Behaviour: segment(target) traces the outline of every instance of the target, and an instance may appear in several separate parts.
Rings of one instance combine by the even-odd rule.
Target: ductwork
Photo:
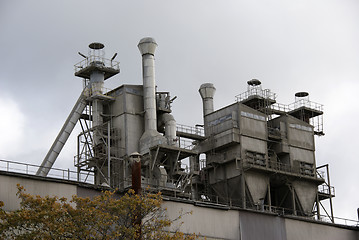
[[[96,98],[96,95],[101,95],[103,90],[104,82],[104,72],[94,71],[90,76],[90,86],[92,94],[93,99],[92,104],[92,126],[95,130],[93,134],[93,138],[94,144],[95,145],[99,144],[101,141],[101,133],[100,135],[98,131],[96,131],[96,127],[101,126],[103,123],[103,119],[102,115],[103,111],[103,103],[101,99]]]
[[[144,38],[139,42],[138,47],[142,56],[143,78],[143,92],[144,100],[145,122],[145,131],[152,130],[157,131],[156,107],[155,88],[155,76],[154,55],[157,44],[153,38]]]
[[[152,38],[147,37],[140,40],[138,47],[142,56],[143,82],[143,91],[145,120],[145,131],[140,139],[140,153],[143,154],[149,151],[149,148],[158,144],[164,143],[165,139],[162,135],[158,133],[157,128],[157,122],[155,82],[155,74],[154,59],[154,55],[157,45],[156,41]]]
[[[213,112],[214,111],[213,98],[216,90],[213,84],[211,83],[205,83],[200,86],[199,92],[202,98],[203,104],[203,116],[205,116]]]
[[[36,174],[38,176],[46,176],[55,162],[64,145],[68,139],[70,135],[81,115],[83,111],[87,104],[86,99],[88,97],[87,92],[88,94],[88,88],[85,88],[74,106],[66,121],[54,142],[44,159]]]
[[[161,115],[161,117],[160,122],[164,124],[165,128],[165,136],[167,139],[168,146],[169,145],[175,146],[177,145],[178,147],[178,144],[176,132],[176,122],[172,114],[166,113],[165,113]]]

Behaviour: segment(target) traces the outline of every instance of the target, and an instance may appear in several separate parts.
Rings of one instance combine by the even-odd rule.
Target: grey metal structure
[[[89,80],[84,82],[86,83],[84,89],[62,128],[37,172],[36,175],[46,177],[76,124],[82,116],[84,109],[88,106],[91,110],[91,115],[92,125],[94,129],[98,128],[102,125],[103,103],[104,100],[111,100],[110,98],[103,94],[103,88],[104,80],[109,78],[119,73],[119,63],[112,60],[105,59],[103,50],[104,46],[102,43],[91,43],[89,46],[89,57],[82,54],[79,54],[86,58],[75,66],[75,75]],[[94,146],[95,145],[99,144],[101,136],[96,132],[93,137]]]
[[[248,82],[248,90],[242,94],[238,95],[236,103],[215,111],[204,111],[204,122],[206,139],[198,144],[199,153],[206,153],[206,167],[202,169],[203,181],[196,185],[199,196],[225,204],[235,205],[244,208],[259,209],[271,211],[281,211],[288,214],[307,216],[313,216],[316,207],[319,212],[318,187],[325,183],[324,179],[317,173],[315,157],[314,134],[323,135],[322,128],[316,129],[310,122],[312,118],[316,118],[322,115],[322,105],[310,102],[307,93],[297,93],[295,103],[290,105],[276,104],[276,95],[268,89],[261,89],[261,81],[254,79]],[[330,192],[324,196],[320,200],[333,197],[334,192]],[[205,107],[208,99],[201,94]],[[317,126],[322,127],[322,121],[316,121],[321,123]],[[307,97],[303,101],[302,97]]]
[[[75,158],[75,165],[78,170],[78,181],[86,173],[93,177],[94,184],[125,190],[131,186],[131,171],[130,156],[134,153],[141,154],[142,184],[154,190],[160,190],[166,195],[249,209],[310,217],[320,217],[321,201],[334,197],[334,190],[317,169],[315,158],[314,135],[323,135],[322,105],[311,102],[306,92],[297,93],[294,104],[284,105],[276,102],[276,95],[268,89],[263,89],[260,81],[255,79],[248,81],[248,90],[237,96],[236,102],[215,111],[213,102],[216,89],[212,83],[205,83],[200,86],[199,92],[203,100],[203,126],[187,127],[177,124],[172,113],[171,104],[176,97],[171,98],[169,92],[156,92],[154,53],[158,43],[152,38],[143,38],[138,45],[142,58],[143,85],[131,85],[125,84],[109,91],[103,91],[104,80],[120,72],[116,61],[105,59],[103,53],[103,44],[97,43],[90,44],[90,54],[84,60],[75,66],[75,75],[84,79],[85,86],[80,98],[59,136],[70,134],[76,121],[80,122],[82,131],[78,137],[78,152]],[[53,145],[62,147],[52,147],[48,153],[54,157],[46,157],[37,175],[46,176],[67,138],[58,137]],[[334,221],[333,212],[331,208],[330,217]],[[189,167],[183,164],[189,162]]]

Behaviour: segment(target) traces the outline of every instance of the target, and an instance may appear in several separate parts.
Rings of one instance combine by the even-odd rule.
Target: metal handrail
[[[109,67],[119,70],[119,66],[120,62],[104,58],[104,57],[101,56],[91,55],[74,65],[75,69],[75,72],[77,72],[84,68],[88,67],[89,66],[94,63],[99,62],[103,63],[104,67]]]
[[[20,173],[29,175],[33,175],[35,176],[37,171],[40,166],[38,165],[18,162],[0,159],[0,170],[2,170],[8,172]],[[51,167],[50,169],[51,169],[47,177],[52,178],[66,180],[77,181],[81,181],[81,176],[86,176],[89,174],[80,173],[80,179],[78,179],[78,173],[79,172],[68,169],[64,169],[56,168]],[[93,179],[92,179],[87,178],[87,180],[82,182],[89,183],[93,183]],[[93,177],[93,173],[89,175]]]
[[[262,212],[266,212],[275,213],[281,216],[295,216],[299,218],[309,219],[314,221],[332,223],[333,221],[326,215],[319,215],[314,212],[309,212],[310,216],[300,216],[308,214],[297,210],[294,212],[298,215],[293,215],[293,209],[267,205],[258,203],[251,207],[246,207],[246,209],[249,209]],[[238,198],[228,198],[225,202],[219,201],[218,195],[203,194],[198,202],[205,202],[219,204],[230,207],[237,207],[241,208],[241,204],[234,204],[242,201]],[[336,224],[340,224],[348,226],[359,226],[359,221],[355,220],[337,217],[334,217],[334,221]]]
[[[290,107],[288,106],[290,105],[278,103],[273,103],[275,104],[270,105],[270,109],[279,111],[283,112],[287,112],[291,111]]]
[[[321,111],[323,111],[323,105],[309,100],[307,99],[302,99],[295,101],[295,102],[288,105],[288,106],[290,110],[294,110],[299,108],[301,107],[305,107],[316,110]]]
[[[240,102],[244,100],[249,98],[251,96],[258,96],[266,99],[270,99],[275,100],[276,98],[276,94],[272,92],[269,89],[254,88],[247,90],[247,91],[235,96],[237,102]]]
[[[202,136],[206,135],[204,133],[204,129],[200,127],[194,126],[196,127],[194,127],[180,124],[176,124],[176,129],[177,131],[191,134],[196,135]]]
[[[289,164],[278,162],[280,161],[264,161],[261,159],[259,159],[247,157],[245,158],[243,158],[245,164],[252,166],[258,166],[263,168],[275,170],[277,171],[281,171],[289,173],[299,174],[303,176],[308,176],[317,178],[321,178],[318,174],[314,174],[315,172],[314,167],[313,170],[313,174],[306,174],[306,172],[302,172],[295,169]]]
[[[330,193],[333,196],[335,196],[335,188],[333,186],[329,186],[326,184],[321,184],[323,185],[319,185],[318,188],[318,192],[320,193],[329,195]]]
[[[193,149],[193,148],[195,145],[194,146],[193,141],[188,140],[180,139],[179,143],[179,147],[182,148],[190,150]]]

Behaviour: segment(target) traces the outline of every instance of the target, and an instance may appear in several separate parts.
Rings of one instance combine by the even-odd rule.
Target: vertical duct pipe
[[[199,92],[202,98],[203,104],[203,116],[205,116],[213,112],[214,111],[213,98],[216,90],[213,84],[211,83],[205,83],[200,86]]]
[[[95,97],[102,94],[104,83],[104,72],[95,71],[90,74],[90,85],[92,93],[93,100],[92,103],[92,126],[94,129],[94,136],[93,134],[94,146],[95,146],[101,142],[101,135],[96,129],[96,127],[101,126],[103,123],[103,119],[102,115],[103,111],[103,104],[101,99]],[[97,64],[103,64],[101,63],[94,63]]]
[[[144,100],[145,122],[145,131],[157,131],[156,109],[155,88],[155,72],[154,59],[154,55],[157,45],[157,44],[153,38],[144,38],[139,42],[138,47],[142,56],[143,78],[143,92]]]
[[[137,152],[130,154],[130,160],[132,167],[132,188],[137,196],[141,194],[141,155]],[[134,226],[135,224],[136,230],[136,235],[134,239],[142,239],[141,236],[141,220],[142,222],[141,213],[141,207],[137,205],[137,209],[135,211],[135,215],[133,221]]]
[[[176,145],[178,144],[177,140],[176,127],[176,122],[172,114],[166,113],[164,113],[161,118],[163,118],[160,120],[162,120],[165,126],[165,136],[167,139],[169,145]]]
[[[155,83],[155,76],[154,55],[157,45],[156,41],[152,38],[148,37],[140,40],[138,47],[142,56],[143,82],[143,96],[144,100],[145,124],[145,131],[141,137],[140,142],[140,149],[141,155],[148,151],[148,149],[152,146],[163,143],[164,140],[162,135],[158,133],[157,128],[156,96]]]
[[[201,96],[203,103],[203,110],[204,126],[205,134],[207,137],[208,133],[208,124],[205,118],[205,116],[213,112],[214,110],[213,98],[216,90],[213,84],[211,83],[205,83],[200,86],[199,92]]]
[[[130,160],[132,167],[132,189],[134,190],[135,194],[141,194],[141,155],[137,152],[130,154]]]

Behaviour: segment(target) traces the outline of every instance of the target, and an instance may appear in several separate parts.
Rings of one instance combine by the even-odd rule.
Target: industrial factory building
[[[323,105],[310,101],[308,92],[293,93],[295,102],[287,105],[276,102],[276,93],[262,87],[262,83],[256,79],[249,80],[247,90],[236,96],[235,102],[220,109],[214,109],[216,87],[211,83],[203,83],[198,89],[203,102],[203,124],[191,127],[178,124],[171,106],[176,97],[171,96],[169,92],[156,91],[154,57],[157,44],[153,38],[143,38],[138,45],[142,58],[143,83],[139,85],[122,85],[112,90],[105,90],[104,81],[120,72],[119,63],[115,60],[117,53],[110,60],[104,56],[104,44],[91,42],[88,54],[79,54],[85,58],[75,66],[75,76],[83,78],[84,88],[49,151],[35,175],[31,175],[28,164],[24,173],[12,172],[8,167],[16,163],[7,162],[7,168],[0,172],[0,198],[11,211],[18,207],[15,192],[16,183],[22,184],[30,193],[70,197],[75,194],[81,196],[91,196],[106,188],[118,189],[123,192],[132,187],[132,164],[137,158],[141,162],[141,174],[139,180],[144,188],[148,186],[151,191],[162,191],[169,217],[178,215],[179,210],[193,211],[193,215],[185,216],[181,231],[190,233],[195,232],[210,239],[359,239],[359,229],[357,221],[347,225],[336,223],[333,213],[332,202],[335,192],[330,182],[328,165],[316,166],[314,137],[323,135]],[[58,170],[52,167],[76,124],[80,125],[82,130],[77,139],[77,152],[75,157],[76,175],[70,171],[62,171],[63,179],[50,177],[51,173]]]

